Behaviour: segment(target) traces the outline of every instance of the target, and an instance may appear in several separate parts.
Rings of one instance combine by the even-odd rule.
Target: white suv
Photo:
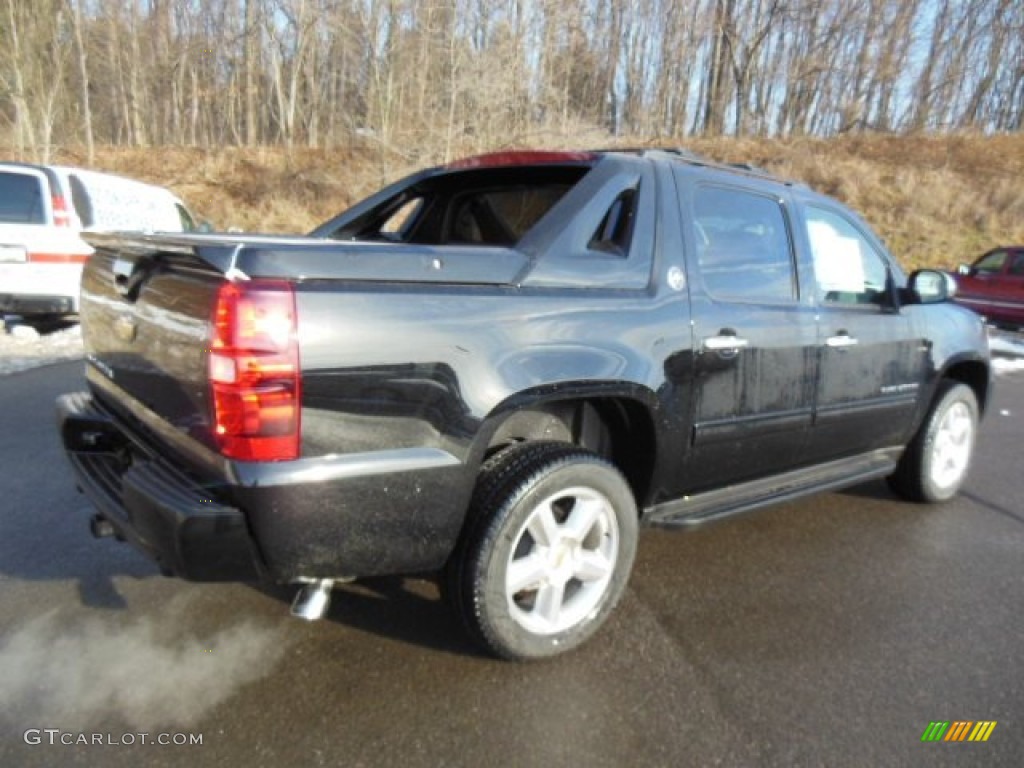
[[[76,168],[4,162],[0,164],[0,313],[28,316],[75,314],[78,310],[80,279],[83,265],[92,251],[80,236],[82,230],[179,232],[195,230],[195,221],[181,200],[164,188],[113,175]]]

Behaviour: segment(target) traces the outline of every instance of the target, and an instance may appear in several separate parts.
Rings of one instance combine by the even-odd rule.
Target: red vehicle
[[[983,255],[970,266],[962,265],[958,267],[956,301],[976,311],[994,324],[1024,327],[1024,246],[1013,246],[996,248]]]

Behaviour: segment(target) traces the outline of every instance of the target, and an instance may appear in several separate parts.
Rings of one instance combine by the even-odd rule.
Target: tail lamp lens
[[[59,227],[71,227],[71,217],[65,199],[62,195],[54,194],[51,198],[51,204],[53,216],[53,225]]]
[[[299,457],[301,376],[296,336],[297,322],[294,287],[286,281],[253,280],[242,282],[225,282],[219,288],[214,311],[212,340],[209,358],[209,375],[212,391],[214,434],[222,454],[231,458],[256,461],[289,460]]]

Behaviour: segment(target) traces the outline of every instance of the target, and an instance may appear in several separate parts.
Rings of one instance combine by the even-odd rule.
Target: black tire
[[[973,455],[979,421],[979,409],[976,396],[970,386],[947,379],[940,386],[933,405],[915,437],[907,447],[895,471],[888,479],[890,488],[899,495],[909,500],[928,503],[942,502],[953,498],[959,491],[967,476]]]
[[[492,653],[509,660],[540,659],[560,654],[581,645],[600,627],[621,597],[634,561],[639,517],[629,484],[612,464],[593,453],[565,443],[538,442],[513,446],[484,463],[473,498],[466,527],[444,573],[444,594],[472,637]],[[511,581],[518,569],[521,586],[517,591]]]

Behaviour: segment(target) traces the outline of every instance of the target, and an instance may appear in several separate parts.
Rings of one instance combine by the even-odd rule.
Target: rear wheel
[[[621,596],[634,560],[637,536],[637,510],[630,488],[619,471],[603,458],[571,445],[556,443],[531,443],[508,449],[484,465],[474,497],[470,521],[446,572],[448,598],[472,635],[496,655],[510,659],[534,659],[556,655],[580,645],[599,628]]]
[[[979,421],[979,407],[973,390],[964,384],[947,379],[941,386],[928,416],[902,457],[895,473],[888,478],[890,487],[900,495],[913,501],[938,502],[948,500],[957,494],[965,481],[973,454]]]

